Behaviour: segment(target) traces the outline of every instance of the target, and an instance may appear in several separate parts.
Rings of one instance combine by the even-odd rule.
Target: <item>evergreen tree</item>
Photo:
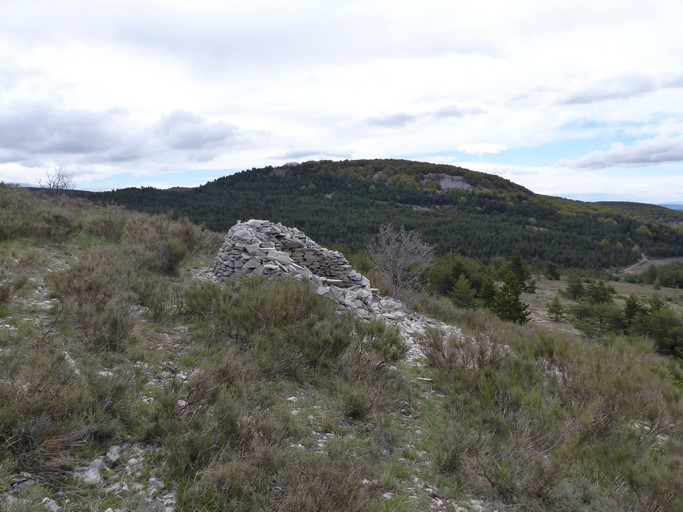
[[[638,298],[634,295],[631,295],[626,299],[623,312],[626,323],[630,325],[638,315],[646,313],[646,308]]]
[[[505,277],[504,283],[496,294],[492,310],[501,319],[519,323],[526,323],[530,315],[528,311],[528,305],[524,303],[519,299],[522,292],[522,286],[515,276],[512,272],[508,272]]]
[[[450,294],[450,300],[457,306],[461,308],[470,308],[474,306],[475,300],[475,293],[468,278],[464,274],[460,274]]]
[[[511,272],[517,280],[522,285],[530,278],[531,274],[523,258],[518,254],[514,254],[505,269],[506,273]]]
[[[613,289],[607,286],[603,280],[599,280],[589,284],[585,290],[585,295],[588,301],[594,304],[600,304],[612,302],[612,297]]]
[[[478,294],[478,297],[486,308],[492,309],[494,304],[496,295],[497,293],[497,289],[494,283],[490,278],[486,278],[483,283],[481,288]]]
[[[564,308],[559,300],[558,296],[556,294],[552,301],[547,304],[547,312],[553,316],[553,320],[557,322],[564,316]]]
[[[579,299],[584,293],[584,288],[583,284],[582,279],[576,272],[571,272],[567,277],[565,293],[566,297],[575,300]]]

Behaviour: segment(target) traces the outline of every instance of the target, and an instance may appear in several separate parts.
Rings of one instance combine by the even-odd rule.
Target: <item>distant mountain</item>
[[[662,206],[666,208],[683,211],[683,204],[662,204],[659,206]]]
[[[538,195],[519,185],[499,177],[458,167],[400,160],[354,160],[340,162],[316,161],[250,170],[221,178],[196,188],[160,190],[152,188],[130,188],[107,192],[83,194],[98,202],[115,203],[137,210],[160,213],[172,211],[175,216],[186,216],[222,233],[239,220],[260,218],[298,227],[323,244],[336,244],[354,250],[362,248],[383,222],[418,230],[442,252],[452,251],[485,260],[519,254],[531,261],[550,261],[566,267],[597,268],[621,266],[637,261],[643,250],[651,257],[683,256],[683,236],[673,228],[683,222],[683,213],[658,206],[635,203],[588,203]]]

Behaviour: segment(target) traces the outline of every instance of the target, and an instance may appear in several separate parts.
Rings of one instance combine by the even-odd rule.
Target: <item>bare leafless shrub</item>
[[[409,296],[403,292],[409,289],[417,290],[424,289],[426,285],[423,279],[425,273],[431,264],[434,256],[434,246],[423,241],[421,235],[415,231],[406,230],[402,225],[398,230],[388,223],[380,227],[378,234],[373,237],[368,244],[368,252],[373,265],[385,278],[391,289],[392,296],[408,300]]]
[[[74,173],[60,166],[51,171],[47,171],[45,177],[38,180],[40,186],[50,195],[55,195],[74,188]]]

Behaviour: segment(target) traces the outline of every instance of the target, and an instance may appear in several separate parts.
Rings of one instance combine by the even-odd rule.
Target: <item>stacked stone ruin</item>
[[[227,278],[242,274],[262,275],[267,277],[284,275],[295,278],[310,280],[315,286],[318,294],[336,301],[339,310],[352,311],[362,319],[369,320],[380,318],[397,326],[409,348],[409,358],[414,359],[421,354],[413,339],[423,334],[427,328],[437,328],[446,333],[461,336],[461,330],[410,311],[402,302],[394,298],[381,296],[377,289],[371,287],[369,280],[353,268],[341,253],[322,247],[299,230],[268,221],[253,219],[245,222],[239,222],[230,229],[214,261],[213,273],[216,278]]]
[[[230,277],[236,274],[251,274],[268,276],[283,275],[308,279],[316,285],[318,294],[336,300],[342,308],[351,310],[367,320],[373,316],[373,295],[378,291],[370,287],[368,279],[354,269],[341,253],[322,247],[299,230],[263,220],[252,220],[245,222],[239,222],[229,230],[215,260],[213,270],[215,275],[220,278]]]

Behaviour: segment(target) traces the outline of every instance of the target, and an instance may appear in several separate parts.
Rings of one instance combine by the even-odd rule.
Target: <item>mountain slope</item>
[[[451,251],[486,260],[496,256],[508,257],[516,252],[531,261],[551,261],[567,267],[596,268],[621,266],[637,261],[643,251],[652,257],[683,256],[683,236],[672,227],[683,222],[683,213],[656,207],[624,204],[594,204],[537,195],[522,187],[502,178],[457,167],[399,160],[358,160],[341,162],[321,161],[250,170],[222,178],[193,189],[158,190],[150,188],[134,188],[87,195],[96,202],[112,202],[146,212],[173,212],[218,231],[224,231],[238,220],[261,218],[296,226],[324,244],[337,243],[353,249],[362,248],[380,225],[387,222],[418,230],[442,252]]]

